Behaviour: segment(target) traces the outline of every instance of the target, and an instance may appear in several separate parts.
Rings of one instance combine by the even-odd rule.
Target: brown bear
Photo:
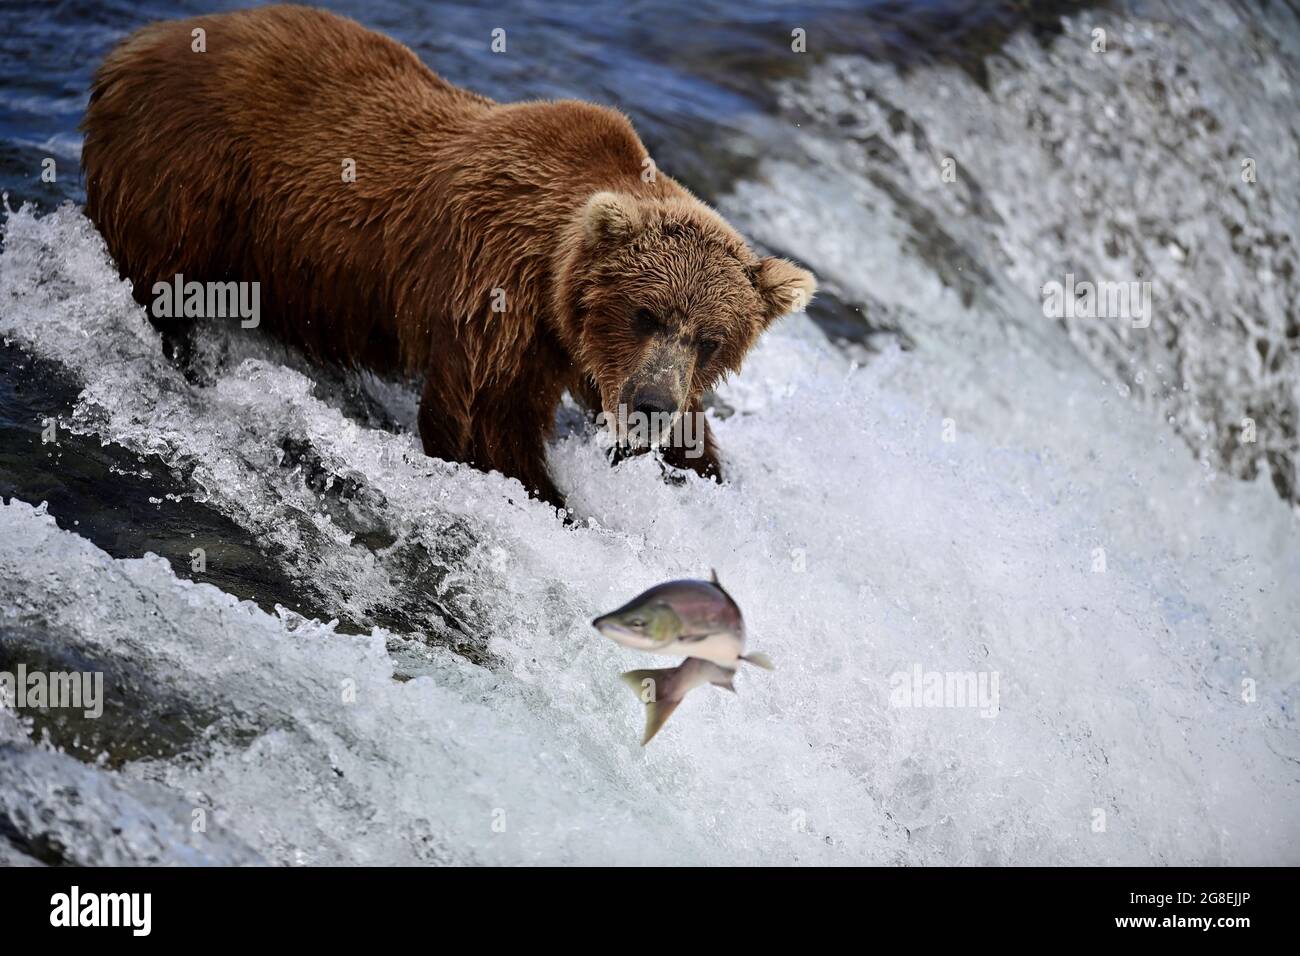
[[[115,47],[96,73],[83,129],[87,212],[141,303],[158,282],[260,282],[261,309],[271,330],[321,360],[424,378],[418,425],[427,455],[504,473],[554,505],[563,504],[545,466],[545,441],[564,391],[616,421],[619,409],[662,419],[648,439],[664,439],[665,422],[699,412],[701,393],[740,364],[759,334],[776,318],[807,303],[815,288],[812,275],[780,258],[759,258],[720,216],[655,167],[627,118],[615,110],[579,101],[497,103],[440,79],[402,44],[328,12],[288,4],[146,26]],[[715,477],[721,472],[708,434],[698,457],[669,447],[667,460]]]

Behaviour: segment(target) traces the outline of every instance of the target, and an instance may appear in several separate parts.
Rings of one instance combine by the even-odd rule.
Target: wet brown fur
[[[424,377],[418,425],[426,454],[504,472],[554,504],[562,501],[545,468],[545,439],[564,390],[611,413],[645,366],[650,342],[668,343],[690,359],[682,406],[697,409],[701,393],[739,363],[767,323],[811,297],[814,279],[782,259],[759,259],[724,220],[662,172],[645,181],[646,150],[621,112],[580,101],[496,103],[438,78],[405,46],[346,19],[306,7],[276,6],[147,26],[121,43],[97,70],[83,130],[88,213],[142,303],[158,280],[260,281],[263,321],[276,333],[322,360]],[[704,458],[679,462],[715,475],[718,465],[711,443]],[[206,53],[192,52],[193,29],[206,30]],[[356,182],[344,182],[343,160],[356,160]],[[506,312],[494,312],[495,290],[504,290]],[[698,348],[705,340],[718,345],[707,361]]]

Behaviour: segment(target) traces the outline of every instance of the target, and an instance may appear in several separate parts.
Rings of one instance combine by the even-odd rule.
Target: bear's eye
[[[720,346],[720,343],[714,339],[703,339],[698,344],[698,349],[701,359],[706,361],[711,358]]]
[[[637,311],[634,317],[634,326],[637,332],[643,335],[651,335],[658,331],[662,328],[662,324],[658,319],[650,310],[643,308]]]

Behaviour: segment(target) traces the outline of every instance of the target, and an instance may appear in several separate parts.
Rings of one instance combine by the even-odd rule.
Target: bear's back
[[[175,275],[257,281],[287,337],[321,355],[349,360],[376,350],[371,343],[396,339],[391,296],[385,283],[359,284],[357,274],[383,274],[411,244],[396,220],[418,211],[408,197],[428,175],[431,142],[450,141],[495,104],[436,76],[406,46],[334,14],[298,6],[274,6],[145,26],[113,50],[96,73],[84,127],[83,163],[89,217],[103,235],[122,274],[134,282],[138,298]],[[351,319],[326,324],[329,314]]]

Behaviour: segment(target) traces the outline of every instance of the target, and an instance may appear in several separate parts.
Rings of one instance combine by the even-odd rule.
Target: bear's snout
[[[632,410],[646,417],[661,416],[675,417],[679,407],[676,399],[664,389],[656,385],[650,385],[635,391],[632,397]]]
[[[688,348],[675,341],[666,341],[657,338],[650,343],[639,369],[626,380],[620,392],[619,399],[631,430],[626,440],[635,445],[664,444],[687,402],[690,378],[693,368],[693,356]]]
[[[681,409],[681,402],[664,382],[651,381],[641,383],[629,382],[622,398],[621,418],[626,424],[620,437],[622,441],[635,447],[664,444],[669,442],[672,429]]]

